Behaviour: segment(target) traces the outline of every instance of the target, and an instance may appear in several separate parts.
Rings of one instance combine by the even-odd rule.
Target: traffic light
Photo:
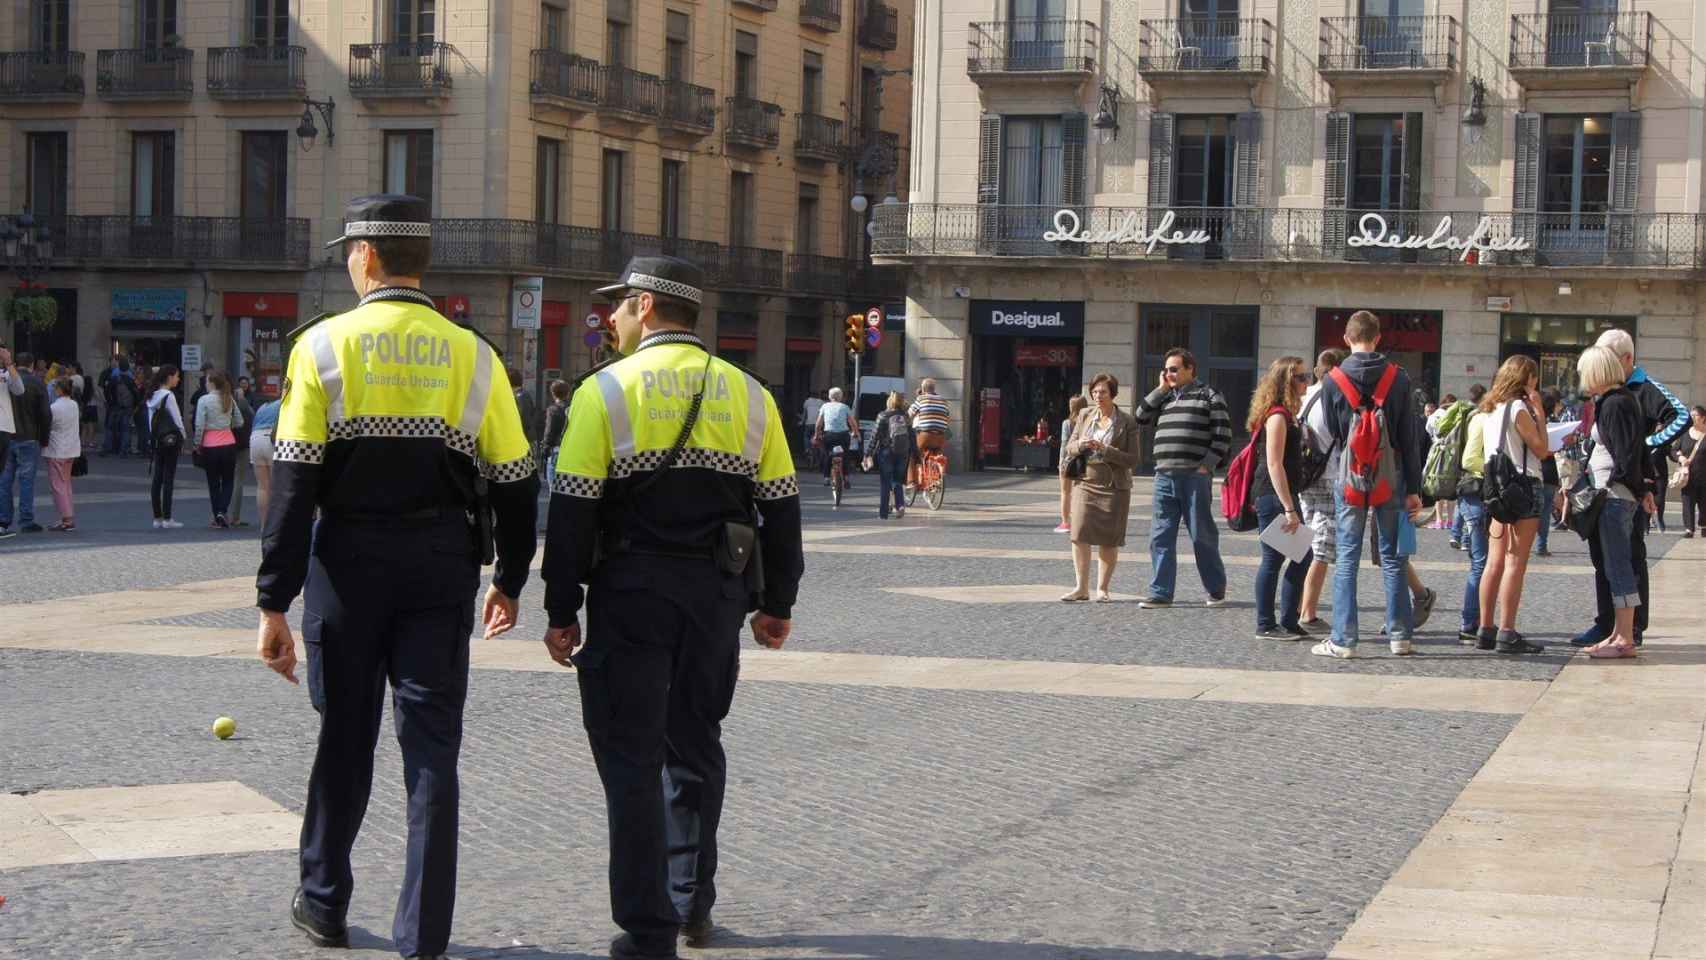
[[[865,345],[864,332],[864,317],[859,314],[851,314],[846,317],[845,337],[844,337],[847,350],[850,355],[862,354]]]

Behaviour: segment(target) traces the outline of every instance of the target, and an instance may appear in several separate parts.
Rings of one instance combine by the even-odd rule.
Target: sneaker
[[[1053,529],[1053,532],[1059,534],[1066,534],[1070,533],[1070,526],[1067,522],[1062,522]]]
[[[1330,633],[1331,627],[1330,623],[1318,617],[1306,621],[1302,621],[1299,625],[1302,631],[1314,635],[1318,635]]]
[[[1583,647],[1594,646],[1607,638],[1597,625],[1591,625],[1583,631],[1575,636],[1569,641],[1572,646]]]
[[[1409,656],[1414,654],[1412,641],[1407,639],[1394,639],[1389,642],[1389,648],[1392,655],[1397,656]]]
[[[1227,601],[1224,594],[1210,596],[1205,602],[1205,607],[1216,608],[1221,607],[1226,605]]]
[[[1553,555],[1547,547],[1540,547],[1535,550],[1535,555],[1539,557],[1549,557]]]
[[[1459,644],[1465,646],[1476,646],[1479,641],[1478,633],[1472,629],[1460,629],[1457,635]]]
[[[1342,659],[1352,659],[1357,657],[1357,649],[1353,646],[1340,646],[1329,639],[1314,645],[1311,649],[1312,655]]]
[[[1287,635],[1287,639],[1298,641],[1308,639],[1313,639],[1314,635],[1307,631],[1300,625],[1293,625],[1287,626],[1282,624],[1279,629]]]
[[[1481,628],[1477,633],[1476,648],[1483,651],[1490,651],[1496,648],[1499,631],[1495,627]]]
[[[1258,630],[1253,635],[1255,639],[1261,640],[1284,641],[1289,642],[1298,639],[1292,632],[1281,627],[1276,626]]]
[[[181,522],[170,519],[165,519],[161,521],[161,527],[164,529],[179,529],[185,525]]]
[[[1141,609],[1155,609],[1168,608],[1173,604],[1171,599],[1150,596],[1141,599],[1138,604]]]
[[[163,521],[157,518],[152,521],[152,528],[156,530],[163,529]]]
[[[1544,645],[1530,642],[1516,630],[1501,630],[1497,633],[1496,644],[1496,652],[1500,654],[1535,654],[1544,651]]]
[[[1458,550],[1462,549],[1460,541],[1455,539],[1453,539],[1448,542],[1449,549]]]
[[[1412,621],[1412,631],[1419,631],[1430,617],[1437,600],[1437,592],[1430,588],[1426,588],[1423,597],[1413,602]]]
[[[44,528],[36,523],[33,522],[24,524],[19,528],[22,533],[36,533],[43,532]]]
[[[16,536],[16,531],[9,526],[0,526],[0,539],[7,539]]]

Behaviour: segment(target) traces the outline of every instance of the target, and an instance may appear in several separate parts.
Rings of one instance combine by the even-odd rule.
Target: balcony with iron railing
[[[1270,72],[1273,60],[1273,27],[1266,19],[1241,19],[1222,17],[1202,17],[1170,20],[1140,20],[1139,25],[1138,73],[1151,85],[1167,82],[1197,84],[1217,78],[1235,78],[1252,83]]]
[[[601,66],[601,89],[598,110],[599,116],[635,123],[648,123],[656,121],[662,112],[662,81],[655,75],[616,65]]]
[[[1451,16],[1321,17],[1317,69],[1329,82],[1340,83],[1366,79],[1441,79],[1455,72],[1458,41],[1457,21]]]
[[[450,44],[425,40],[350,45],[348,70],[350,91],[356,96],[371,99],[434,99],[448,97],[453,83],[449,66]]]
[[[778,0],[731,0],[735,4],[767,12],[773,12],[777,10],[779,6]]]
[[[842,0],[800,0],[800,21],[802,25],[829,32],[839,31],[842,19]]]
[[[790,293],[827,298],[839,298],[846,294],[849,271],[848,262],[842,258],[811,254],[789,254],[786,261],[787,271],[787,289]]]
[[[660,130],[695,137],[707,135],[715,129],[716,97],[714,90],[681,80],[665,79],[662,88],[662,111],[658,121]]]
[[[530,100],[536,104],[583,112],[595,109],[598,105],[602,88],[600,64],[595,60],[574,54],[552,49],[534,49],[530,57]]]
[[[796,114],[797,127],[794,151],[796,158],[801,160],[827,162],[839,162],[846,159],[848,148],[845,135],[846,126],[842,120],[810,113]]]
[[[722,258],[718,243],[580,226],[507,219],[437,219],[432,223],[432,267],[467,272],[505,273],[525,270],[548,276],[602,280],[618,276],[631,257],[638,255],[677,255],[699,264],[710,274]]]
[[[727,145],[755,149],[768,149],[778,147],[780,139],[779,127],[782,109],[779,105],[760,100],[738,97],[730,97],[725,100],[724,140]]]
[[[860,45],[870,49],[882,51],[892,51],[898,48],[898,12],[895,8],[873,0],[866,0],[865,12],[861,19],[858,32],[858,41]]]
[[[97,96],[104,100],[162,101],[191,99],[193,92],[193,50],[180,47],[149,47],[136,49],[101,50],[97,52],[96,73]]]
[[[1488,268],[1595,267],[1698,271],[1706,268],[1706,215],[1673,213],[1506,213],[1279,208],[1123,207],[1075,207],[993,204],[881,204],[874,211],[873,257],[902,262],[918,258],[1019,257],[1079,265],[1092,260],[1260,261],[1273,263],[1413,265],[1438,269]]]
[[[209,48],[206,80],[208,94],[210,98],[233,100],[300,99],[306,94],[305,48],[301,46],[247,46]]]
[[[9,52],[0,53],[0,103],[59,102],[79,102],[85,97],[84,66],[85,54],[79,51],[53,50]]]
[[[1094,73],[1099,42],[1098,27],[1091,21],[1035,18],[975,23],[971,24],[967,60],[967,74],[975,81],[981,83],[1002,80],[1031,83],[1053,79],[1063,79],[1075,83]]]
[[[713,287],[731,290],[774,291],[783,289],[786,275],[785,256],[781,250],[743,246],[728,245],[720,248],[716,269],[710,272]]]
[[[1646,11],[1601,12],[1560,14],[1546,13],[1512,15],[1508,66],[1512,77],[1528,89],[1560,88],[1579,89],[1601,86],[1612,88],[1635,81],[1649,68],[1654,28],[1653,14]]]
[[[309,263],[309,222],[306,218],[269,219],[163,216],[148,217],[75,215],[47,219],[53,238],[53,261],[58,264],[91,266],[114,265],[183,268],[190,265],[239,266],[250,269],[304,269]],[[0,216],[0,222],[8,222],[13,218]]]

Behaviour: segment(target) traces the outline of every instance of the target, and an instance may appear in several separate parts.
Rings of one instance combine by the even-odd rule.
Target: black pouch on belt
[[[738,521],[723,521],[713,551],[713,557],[718,568],[725,574],[731,576],[743,576],[752,558],[757,538],[757,530],[753,525]]]

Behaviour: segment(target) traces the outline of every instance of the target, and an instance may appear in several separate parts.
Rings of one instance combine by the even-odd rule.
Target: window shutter
[[[1401,209],[1407,211],[1419,211],[1423,209],[1423,187],[1422,170],[1424,143],[1424,116],[1421,112],[1405,113],[1402,144],[1402,157],[1403,161],[1400,204]]]
[[[1615,213],[1634,213],[1638,207],[1639,185],[1641,114],[1636,112],[1626,112],[1613,114],[1613,131],[1610,188],[1610,210]]]
[[[1086,202],[1087,160],[1086,149],[1088,124],[1086,115],[1081,113],[1062,115],[1061,122],[1063,151],[1062,156],[1063,181],[1062,188],[1063,206],[1082,207]]]
[[[1153,113],[1150,125],[1148,204],[1152,207],[1169,207],[1172,201],[1175,116],[1170,113]]]
[[[981,119],[979,149],[978,204],[994,204],[1000,202],[1000,187],[1002,132],[1002,116],[985,113]]]
[[[1352,142],[1352,114],[1335,112],[1326,116],[1323,236],[1323,253],[1331,258],[1344,253],[1348,224],[1347,208]]]
[[[1245,112],[1237,115],[1233,123],[1234,179],[1232,205],[1239,207],[1254,207],[1260,205],[1260,176],[1261,164],[1260,155],[1262,116],[1259,112]]]
[[[1519,113],[1515,119],[1515,155],[1513,193],[1513,208],[1516,212],[1538,212],[1540,189],[1540,171],[1542,152],[1540,115],[1532,113]]]

